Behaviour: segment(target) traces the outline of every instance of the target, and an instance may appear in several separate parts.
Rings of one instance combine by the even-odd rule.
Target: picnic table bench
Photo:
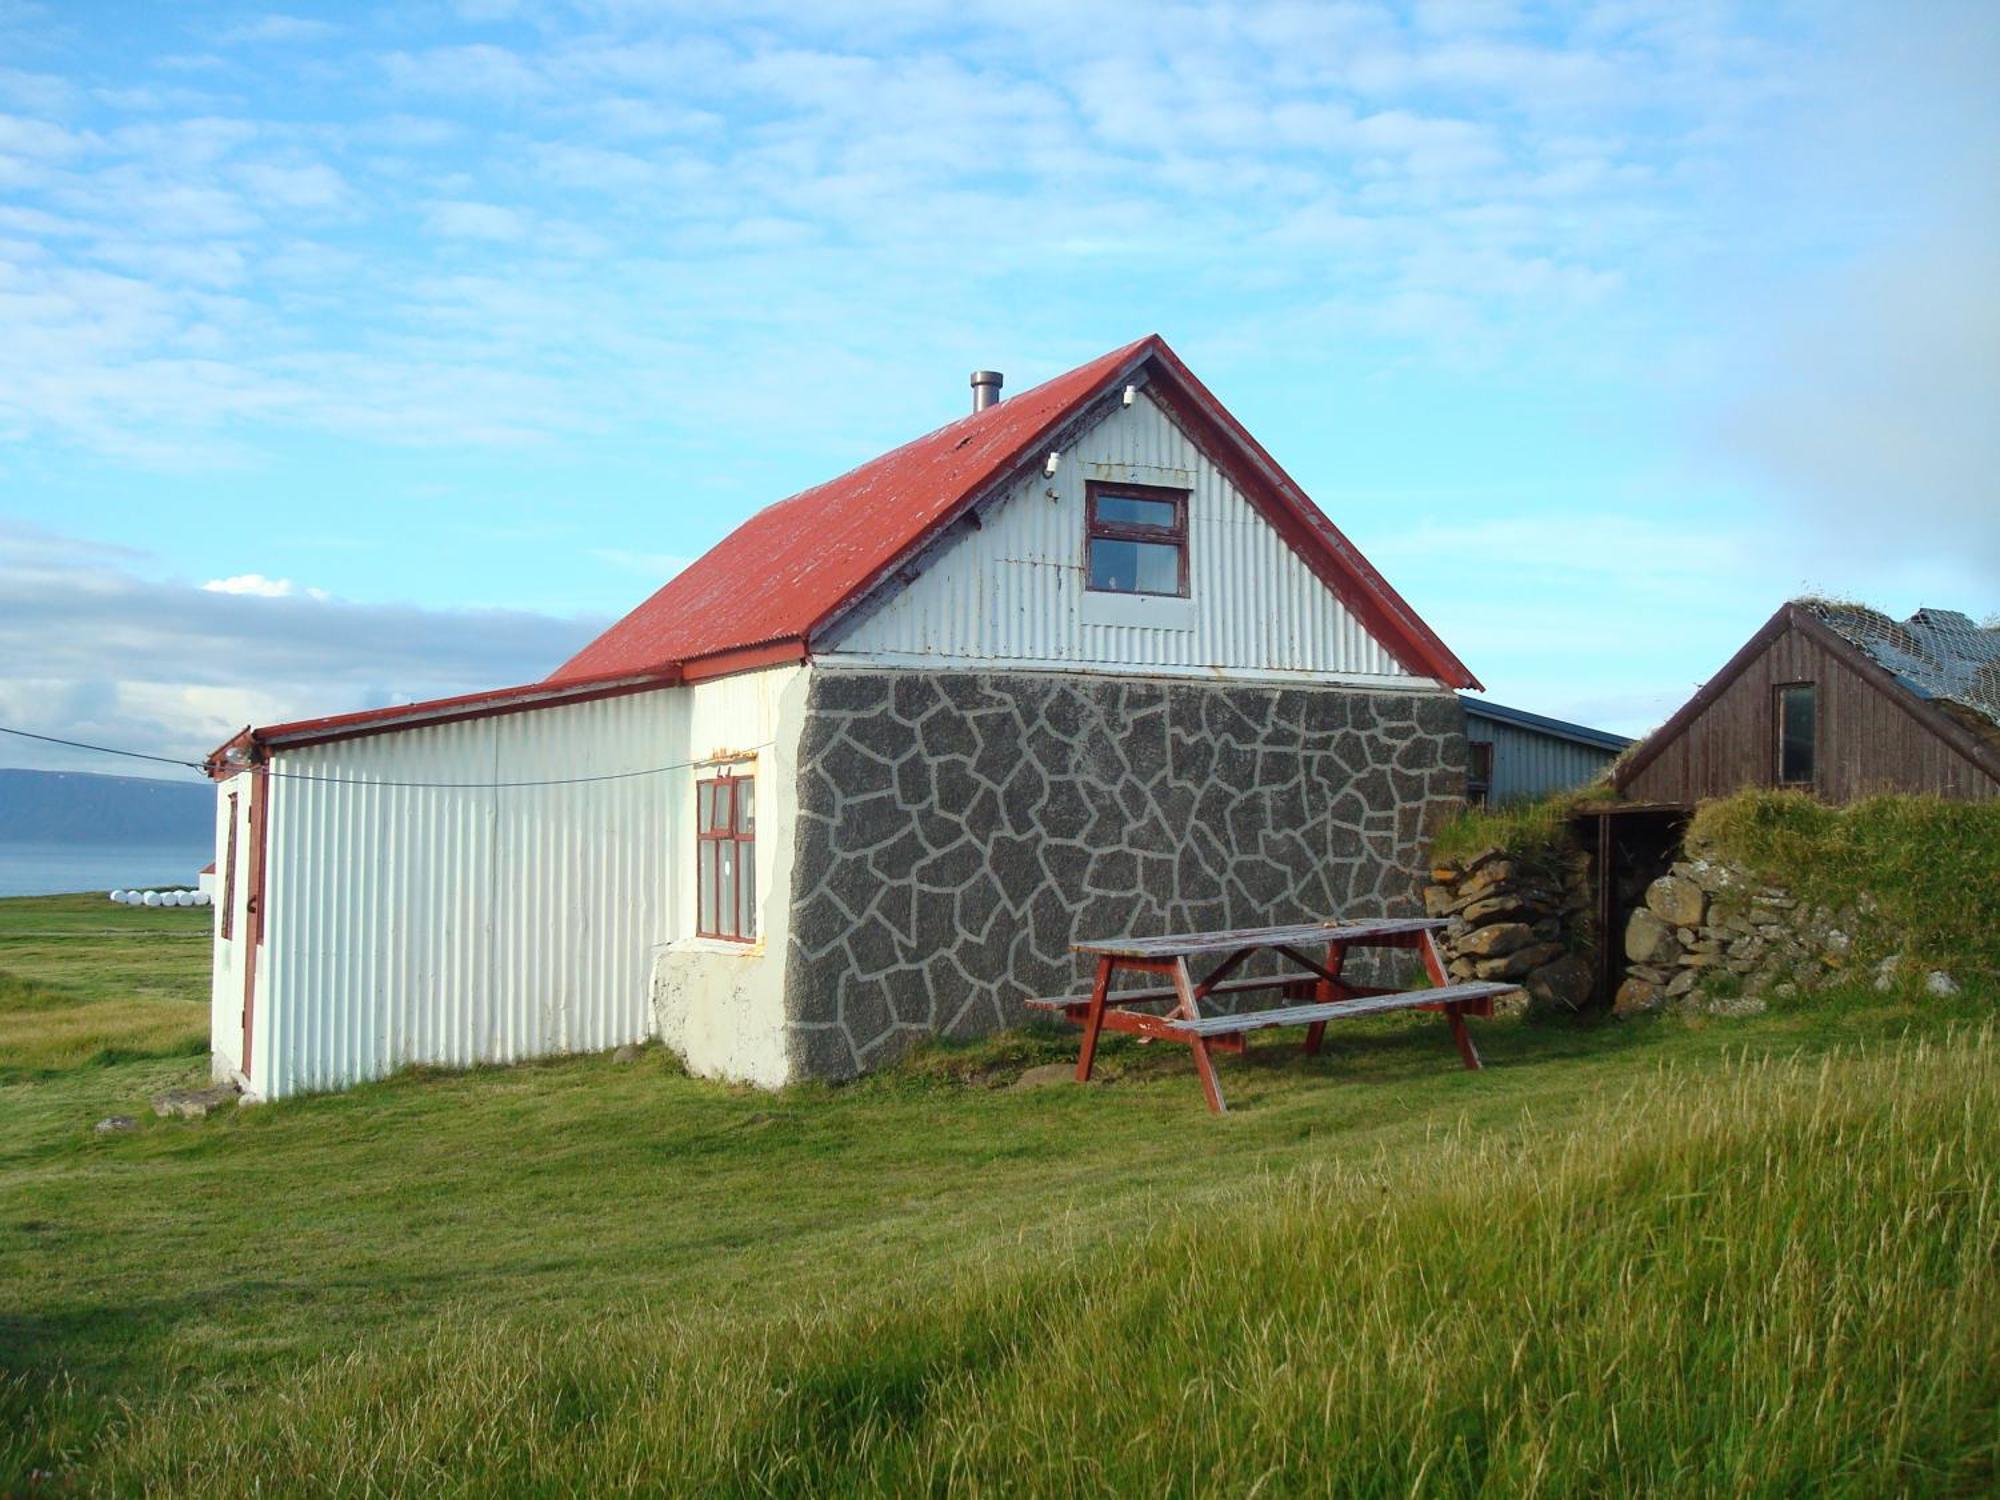
[[[1108,1029],[1189,1046],[1211,1112],[1227,1112],[1210,1050],[1245,1051],[1251,1031],[1304,1025],[1306,1053],[1317,1054],[1328,1022],[1400,1010],[1441,1011],[1467,1070],[1482,1066],[1465,1021],[1466,1015],[1491,1015],[1493,998],[1519,988],[1504,982],[1449,983],[1433,934],[1447,924],[1439,918],[1394,918],[1377,920],[1339,921],[1075,943],[1072,950],[1095,959],[1096,974],[1089,995],[1029,999],[1026,1005],[1062,1014],[1083,1027],[1076,1074],[1079,1083],[1090,1079],[1099,1035]],[[1419,956],[1432,986],[1404,991],[1350,982],[1342,977],[1347,953],[1356,948],[1410,949]],[[1275,990],[1287,1004],[1226,1014],[1202,1015],[1201,1002],[1209,997]],[[1269,977],[1231,977],[1260,951],[1274,953],[1297,967]],[[1121,973],[1163,975],[1171,982],[1150,988],[1116,988]],[[1216,964],[1200,981],[1192,977],[1190,961],[1215,958]],[[1173,1001],[1165,1015],[1131,1008]]]

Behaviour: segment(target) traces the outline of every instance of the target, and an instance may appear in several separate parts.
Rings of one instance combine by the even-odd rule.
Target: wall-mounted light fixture
[[[1044,468],[1045,477],[1053,478],[1059,466],[1061,454],[1059,450],[1053,450],[1047,456]]]

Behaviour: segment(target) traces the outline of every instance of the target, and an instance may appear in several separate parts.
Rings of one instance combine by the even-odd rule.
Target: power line
[[[0,725],[0,732],[31,740],[110,755],[184,767],[200,772],[205,768],[198,762],[159,756],[40,734]]]
[[[441,782],[386,780],[273,770],[263,765],[246,765],[238,768],[241,773],[265,776],[269,779],[393,789],[484,790],[528,789],[610,782],[663,774],[699,766],[725,764],[729,757],[694,760],[624,772],[575,777],[512,781],[463,781]],[[103,754],[185,767],[205,774],[208,768],[202,763],[159,756],[34,733],[0,725],[0,733]],[[775,748],[775,741],[752,745],[751,750]]]

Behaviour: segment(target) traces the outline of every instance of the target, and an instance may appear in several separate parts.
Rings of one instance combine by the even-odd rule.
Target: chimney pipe
[[[971,374],[970,381],[973,393],[973,411],[977,413],[997,404],[1000,399],[1000,391],[1004,378],[1000,371],[976,370]]]

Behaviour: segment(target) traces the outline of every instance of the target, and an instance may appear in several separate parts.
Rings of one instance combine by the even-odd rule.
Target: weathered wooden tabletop
[[[1074,943],[1071,950],[1100,957],[1147,959],[1167,959],[1285,945],[1323,944],[1332,942],[1365,944],[1372,939],[1442,929],[1448,924],[1443,918],[1401,918],[1300,924],[1222,931],[1125,938]]]

